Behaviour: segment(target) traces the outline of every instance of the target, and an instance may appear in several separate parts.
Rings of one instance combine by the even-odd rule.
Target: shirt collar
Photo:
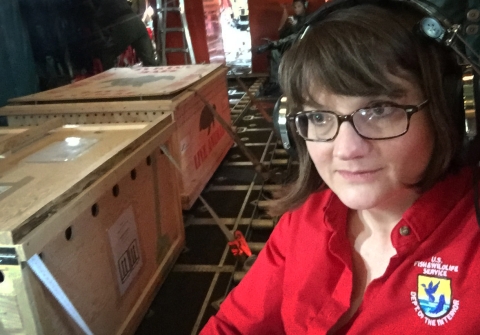
[[[429,190],[422,194],[408,210],[403,214],[403,221],[398,224],[407,225],[415,236],[418,241],[423,241],[431,234],[440,223],[444,221],[447,216],[464,195],[472,189],[472,173],[469,168],[465,168],[457,173],[451,173],[444,179],[438,182]]]
[[[332,231],[338,231],[346,227],[346,223],[348,214],[348,209],[332,191],[329,189],[326,190],[328,199],[323,209],[324,215],[324,222],[328,229]]]
[[[392,237],[394,241],[393,234],[398,232],[401,227],[407,227],[411,230],[410,237],[405,242],[413,242],[412,237],[417,243],[427,238],[433,231],[438,224],[443,221],[455,205],[472,187],[472,174],[470,169],[465,168],[456,174],[452,173],[442,180],[438,182],[429,190],[422,194],[404,214],[399,222],[392,232]],[[348,209],[332,191],[326,189],[328,199],[323,209],[324,217],[324,223],[329,230],[338,232],[345,229],[348,213]]]

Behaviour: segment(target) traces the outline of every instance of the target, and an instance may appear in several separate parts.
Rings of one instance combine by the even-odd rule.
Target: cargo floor
[[[146,316],[136,331],[135,335],[197,335],[210,316],[216,313],[219,303],[241,278],[241,263],[234,258],[228,248],[226,238],[203,204],[198,200],[190,210],[184,212],[186,246],[155,297]],[[262,207],[262,201],[269,197],[270,192],[281,185],[288,176],[295,172],[295,165],[278,142],[271,123],[267,122],[248,96],[235,79],[229,79],[229,96],[233,122],[239,136],[250,152],[268,168],[270,177],[265,181],[256,174],[252,164],[237,146],[232,147],[202,193],[208,204],[212,207],[223,223],[232,230],[241,229],[255,254],[259,251],[268,238],[276,220],[266,215]],[[271,115],[275,98],[259,96],[260,106]],[[254,92],[263,79],[253,77],[241,79]]]

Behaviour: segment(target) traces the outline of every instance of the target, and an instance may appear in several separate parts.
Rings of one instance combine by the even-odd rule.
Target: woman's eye
[[[388,114],[385,107],[375,107],[370,109],[371,114],[375,116],[383,116],[384,114]]]
[[[376,118],[383,118],[392,116],[398,112],[399,110],[398,108],[389,106],[385,106],[383,107],[375,107],[367,109],[363,114],[369,118],[369,119]]]
[[[329,119],[329,116],[322,113],[313,113],[310,115],[310,119],[313,124],[317,125],[321,125],[327,123]]]
[[[323,115],[319,114],[314,114],[313,117],[314,122],[317,123],[321,123],[325,121],[325,117]]]

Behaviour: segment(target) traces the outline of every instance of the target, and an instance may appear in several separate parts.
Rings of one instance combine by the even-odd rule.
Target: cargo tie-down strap
[[[196,90],[194,89],[188,89],[188,91],[192,92],[198,96],[200,100],[204,103],[213,116],[219,123],[226,132],[233,140],[237,145],[242,152],[247,158],[253,164],[254,168],[260,177],[264,180],[268,180],[270,176],[268,171],[265,167],[258,159],[246,146],[243,142],[238,136],[232,129],[230,125],[221,117],[213,106],[208,100],[208,99]]]
[[[89,335],[93,335],[93,333],[89,328],[76,309],[70,300],[46,266],[40,257],[36,254],[27,261],[29,266],[35,274],[39,279],[52,294],[70,316],[77,324],[81,328],[85,334]]]
[[[199,195],[199,199],[203,204],[212,217],[214,221],[218,226],[228,240],[228,244],[233,255],[238,257],[245,255],[249,258],[252,254],[248,245],[242,232],[238,230],[233,234],[228,228],[220,219],[216,213],[213,209],[201,195]],[[181,168],[170,153],[166,146],[163,143],[160,147],[163,152],[167,157],[176,169],[181,173]]]

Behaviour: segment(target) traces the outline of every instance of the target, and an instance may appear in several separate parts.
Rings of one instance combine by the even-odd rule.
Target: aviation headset
[[[480,89],[479,85],[480,71],[480,57],[478,53],[480,49],[480,0],[334,0],[326,3],[310,16],[304,26],[297,36],[297,42],[316,23],[320,22],[333,12],[337,10],[364,4],[378,5],[384,7],[391,3],[404,3],[425,16],[411,29],[416,33],[420,34],[441,44],[454,51],[458,59],[458,69],[453,69],[451,78],[445,78],[444,91],[447,96],[447,100],[452,102],[451,108],[459,132],[465,134],[465,156],[467,164],[474,164],[478,166],[480,159],[480,130]],[[283,146],[291,156],[296,156],[295,148],[292,131],[295,131],[295,126],[286,118],[290,112],[287,98],[282,96],[277,102],[273,112],[274,126],[281,139]],[[475,203],[477,215],[477,220],[480,225],[480,209],[478,198],[478,187],[475,186]],[[468,130],[466,115],[473,119],[476,132]],[[474,173],[474,183],[478,185],[479,174]]]

